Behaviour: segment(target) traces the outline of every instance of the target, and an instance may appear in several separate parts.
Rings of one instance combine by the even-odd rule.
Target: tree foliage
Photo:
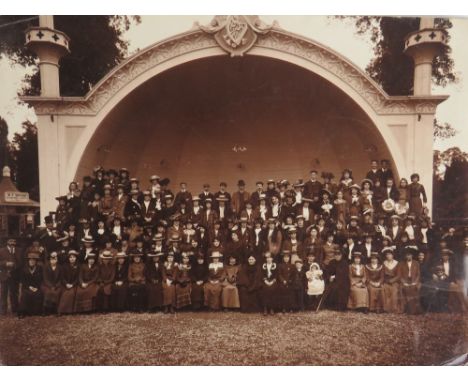
[[[78,96],[86,94],[92,85],[96,84],[104,75],[124,59],[128,52],[128,41],[123,39],[123,33],[129,29],[132,22],[140,23],[140,16],[60,16],[54,16],[55,28],[67,34],[70,38],[70,54],[62,58],[60,65],[60,90],[62,96]],[[14,23],[19,21],[32,18],[29,16],[0,16],[0,25],[4,25],[0,30],[0,54],[4,54],[15,63],[25,66],[37,64],[37,58],[34,53],[24,46],[25,39],[24,32],[28,26],[38,26],[38,18],[24,22]],[[34,73],[26,78],[23,93],[30,95],[37,95],[40,91],[40,79],[38,69]]]

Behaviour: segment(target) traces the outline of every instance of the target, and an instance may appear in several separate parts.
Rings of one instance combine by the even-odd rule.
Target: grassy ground
[[[32,317],[19,320],[11,316],[0,317],[0,363],[5,365],[426,365],[439,364],[455,356],[468,351],[468,319],[460,315],[436,314],[416,316],[382,314],[378,315],[347,312],[323,311],[317,314],[308,313],[282,314],[265,317],[259,314],[223,313],[178,313],[174,315],[118,313],[56,317]]]

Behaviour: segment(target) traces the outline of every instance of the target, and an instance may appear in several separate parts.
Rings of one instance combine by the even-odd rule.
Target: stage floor
[[[13,316],[0,317],[0,363],[4,365],[429,365],[440,364],[462,353],[467,352],[468,321],[466,316],[445,314],[431,314],[416,316],[383,314],[379,315],[348,312],[340,313],[322,310],[319,314],[307,313],[279,314],[265,317],[260,314],[222,313],[178,313],[173,315],[118,313],[57,317],[32,317],[19,320]]]

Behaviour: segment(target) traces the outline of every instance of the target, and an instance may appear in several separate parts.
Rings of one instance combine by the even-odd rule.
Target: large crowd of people
[[[332,173],[312,170],[307,181],[270,180],[256,182],[256,189],[250,193],[244,181],[239,179],[236,192],[229,193],[225,181],[214,194],[209,184],[204,184],[201,193],[192,194],[186,183],[180,183],[178,191],[169,189],[170,180],[153,175],[148,181],[131,178],[128,169],[113,170],[96,167],[92,176],[85,176],[81,184],[70,182],[68,195],[57,196],[58,205],[56,211],[45,217],[45,225],[34,232],[24,248],[17,247],[15,238],[9,238],[5,247],[0,249],[1,312],[6,315],[9,304],[12,312],[20,315],[123,311],[162,311],[172,313],[177,310],[235,310],[265,313],[328,309],[383,313],[466,312],[468,236],[457,234],[453,227],[435,227],[428,215],[426,192],[417,175],[396,180],[387,160],[372,162],[364,180],[354,179],[351,170],[345,169],[337,181]]]

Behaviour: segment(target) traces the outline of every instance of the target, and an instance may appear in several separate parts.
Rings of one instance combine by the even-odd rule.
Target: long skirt
[[[347,308],[349,309],[368,308],[369,306],[369,296],[368,291],[366,287],[351,286],[350,291]]]
[[[219,310],[221,306],[221,295],[223,287],[221,283],[214,283],[208,282],[204,284],[204,302],[207,307],[213,310]]]
[[[79,286],[77,287],[75,301],[75,312],[86,312],[93,311],[96,307],[96,299],[98,291],[98,285],[94,283],[88,284],[86,288]]]
[[[384,311],[387,313],[400,313],[400,287],[398,283],[391,284],[385,283],[383,285],[383,301]]]
[[[319,303],[322,296],[323,295],[308,295],[307,293],[306,298],[306,304],[307,310],[315,311],[317,308]]]
[[[127,303],[129,310],[136,312],[143,312],[146,308],[146,284],[129,284],[128,289]]]
[[[296,288],[293,290],[294,296],[294,305],[293,309],[300,311],[304,311],[306,306],[305,296],[305,292],[303,288]]]
[[[410,314],[418,314],[422,311],[420,303],[419,295],[419,291],[417,286],[402,286],[402,303],[404,312]]]
[[[259,294],[258,290],[249,290],[249,288],[242,286],[238,288],[239,293],[240,307],[241,312],[258,312],[260,309],[260,305]]]
[[[153,310],[157,308],[161,308],[163,305],[163,289],[162,285],[159,281],[158,283],[148,283],[146,286],[147,298],[148,308],[149,310]]]
[[[377,287],[370,285],[368,285],[369,303],[369,310],[372,312],[379,312],[383,311],[384,303],[384,296],[383,287]]]
[[[413,213],[418,217],[422,214],[423,206],[421,198],[419,196],[417,197],[411,197],[409,200],[409,213]]]
[[[43,285],[41,289],[42,289],[43,294],[44,298],[43,302],[44,308],[47,311],[54,311],[56,310],[59,303],[61,292],[62,291],[60,287],[54,288],[53,288]]]
[[[192,283],[191,294],[191,300],[193,309],[197,310],[204,306],[204,284],[199,285],[195,283]]]
[[[99,286],[98,290],[96,307],[98,311],[109,311],[111,306],[111,302],[112,284],[105,284],[100,286]]]
[[[117,311],[119,312],[124,311],[127,307],[127,303],[128,285],[125,283],[120,286],[116,285],[112,285],[111,300],[111,306],[113,311]]]
[[[187,285],[183,286],[181,284],[177,284],[176,287],[176,308],[179,309],[191,305],[191,283],[187,283]]]
[[[224,308],[240,308],[240,302],[238,290],[237,286],[230,284],[226,284],[228,285],[225,285],[222,291],[222,297],[221,295],[223,309]]]
[[[163,283],[163,305],[166,306],[175,306],[176,304],[176,288],[174,284],[168,285],[166,284],[168,283]]]
[[[265,310],[265,308],[269,309],[273,309],[278,307],[277,298],[278,287],[276,283],[274,283],[274,284],[270,286],[265,284],[263,284],[261,291],[261,295],[262,305]]]
[[[293,309],[294,307],[294,291],[292,287],[288,285],[280,284],[277,287],[276,304],[275,308],[287,310]]]
[[[41,289],[39,289],[35,292],[33,292],[27,288],[21,288],[21,298],[19,304],[19,313],[25,315],[38,315],[42,314],[43,300],[43,295]]]
[[[75,300],[77,287],[73,287],[69,289],[63,286],[57,310],[58,314],[70,314],[74,312]]]
[[[325,306],[329,307],[329,308],[341,311],[346,309],[349,297],[349,283],[344,284],[342,283],[333,282],[328,286],[329,292],[327,297],[325,297]]]

